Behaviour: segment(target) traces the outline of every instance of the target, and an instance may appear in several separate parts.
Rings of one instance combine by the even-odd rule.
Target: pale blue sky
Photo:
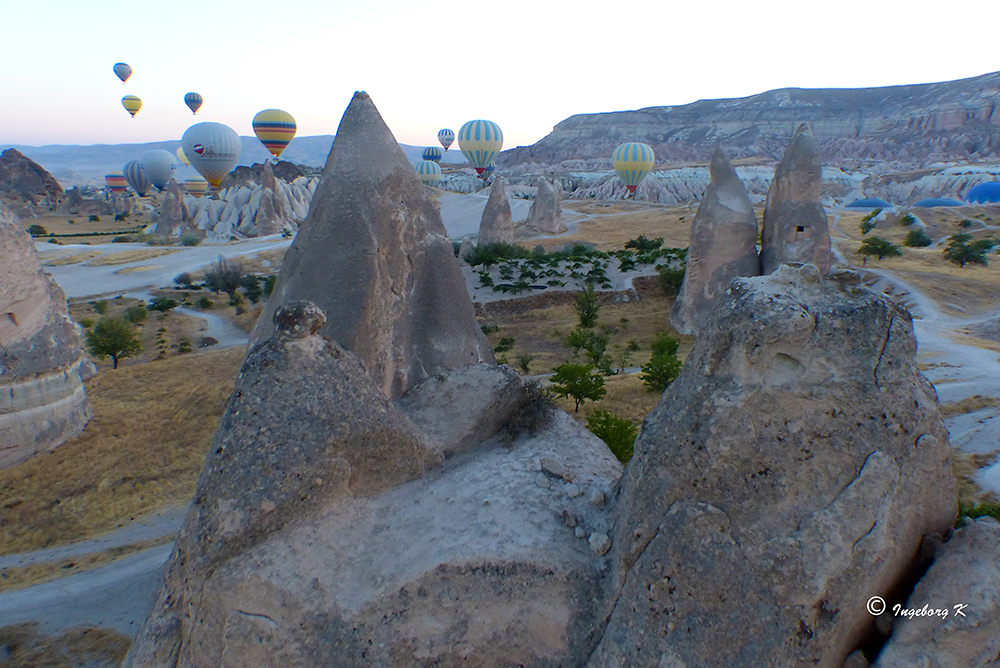
[[[957,3],[843,0],[821,4],[786,0],[677,2],[670,0],[595,1],[506,0],[502,2],[370,0],[230,1],[0,0],[0,28],[5,52],[0,67],[4,89],[0,115],[0,144],[121,143],[178,139],[192,122],[211,120],[228,124],[241,134],[250,136],[252,115],[268,106],[285,109],[296,117],[300,135],[333,134],[354,90],[366,89],[401,143],[436,146],[436,131],[475,118],[494,120],[504,129],[505,148],[534,143],[571,114],[688,103],[703,98],[739,97],[781,87],[856,87],[950,80],[1000,70],[992,28],[1000,17],[1000,4],[994,0]],[[145,105],[133,120],[120,105],[125,94],[139,95]],[[195,118],[183,104],[184,93],[201,92],[206,102]],[[129,62],[135,72],[124,86],[111,71],[115,61]]]

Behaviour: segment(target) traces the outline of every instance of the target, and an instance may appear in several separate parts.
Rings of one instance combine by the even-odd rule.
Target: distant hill
[[[125,163],[140,157],[143,152],[155,149],[162,149],[174,153],[181,144],[177,140],[136,144],[96,145],[85,146],[73,145],[51,145],[38,147],[18,145],[0,146],[0,150],[13,147],[43,167],[66,188],[78,185],[104,185],[104,175],[111,171],[120,170]],[[296,137],[282,154],[281,159],[298,164],[322,168],[325,163],[334,139],[333,135]],[[270,155],[256,137],[243,136],[241,158],[239,164],[247,166],[265,161]],[[400,144],[408,158],[414,162],[420,159],[424,147]],[[179,164],[178,180],[196,177],[198,173],[192,168]],[[447,152],[445,162],[462,163],[466,161],[459,151],[452,149]]]
[[[688,105],[653,107],[632,111],[575,115],[557,124],[551,133],[533,145],[504,151],[496,160],[501,168],[530,162],[554,165],[567,161],[595,161],[591,166],[610,166],[610,155],[617,144],[637,140],[653,146],[658,162],[707,161],[716,144],[720,143],[731,157],[778,160],[798,124],[808,121],[819,142],[825,164],[852,168],[874,162],[894,162],[898,166],[921,166],[944,161],[968,161],[1000,157],[1000,73],[992,73],[951,82],[859,89],[779,89],[744,98],[697,101]]]

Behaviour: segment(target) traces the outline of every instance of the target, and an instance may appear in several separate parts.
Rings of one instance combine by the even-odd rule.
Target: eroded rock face
[[[823,273],[829,272],[831,262],[829,229],[826,213],[820,201],[822,194],[822,179],[819,149],[813,136],[805,124],[801,124],[796,131],[777,168],[768,192],[762,227],[760,260],[762,274],[771,274],[783,263],[811,263]]]
[[[30,236],[23,230],[21,221],[0,203],[0,351],[0,467],[17,463],[37,453],[53,449],[81,431],[90,417],[90,408],[81,379],[93,374],[93,366],[84,355],[79,333],[69,317],[64,293],[43,271]]]
[[[863,611],[869,597],[887,593],[914,561],[924,534],[947,531],[955,517],[957,491],[949,468],[947,438],[932,385],[917,372],[911,317],[887,297],[868,291],[850,271],[822,279],[814,266],[783,267],[770,276],[735,280],[678,376],[648,418],[621,483],[613,537],[609,623],[588,666],[814,666],[838,668],[874,629],[874,618]]]
[[[560,194],[549,181],[543,178],[539,180],[536,195],[525,222],[526,226],[541,232],[551,234],[559,233],[565,229],[561,221]]]
[[[710,164],[711,180],[693,221],[684,282],[673,306],[669,321],[678,332],[689,335],[698,332],[705,324],[717,298],[725,292],[734,278],[760,276],[760,266],[756,246],[758,230],[756,217],[745,190],[727,156],[718,146]]]
[[[514,238],[514,227],[510,205],[506,195],[503,177],[497,177],[491,186],[490,194],[482,216],[478,236],[478,244],[487,244],[499,242],[512,243]]]
[[[357,92],[344,115],[305,223],[286,255],[271,299],[265,308],[253,340],[260,343],[271,335],[270,317],[275,305],[298,299],[311,299],[327,312],[329,320],[321,332],[360,357],[376,385],[390,398],[396,398],[422,379],[445,370],[480,362],[493,362],[492,351],[476,320],[460,269],[436,206],[428,199],[425,189],[367,94]]]
[[[900,610],[888,607],[894,621],[892,634],[879,655],[874,668],[908,668],[912,666],[985,668],[995,666],[1000,649],[1000,524],[988,516],[959,529],[949,541],[939,548],[933,564]]]
[[[16,194],[21,198],[36,204],[44,202],[55,204],[63,197],[64,191],[62,187],[51,174],[38,164],[31,160],[15,149],[9,148],[0,153],[0,191]]]
[[[188,211],[179,185],[175,179],[171,178],[161,203],[156,225],[157,234],[168,236],[178,234],[188,220]]]

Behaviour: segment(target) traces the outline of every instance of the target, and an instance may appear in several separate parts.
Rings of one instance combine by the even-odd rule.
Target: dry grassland
[[[1000,406],[1000,399],[993,397],[988,397],[977,394],[958,401],[940,404],[940,409],[942,416],[947,417],[970,413],[984,408]]]
[[[689,243],[691,223],[695,213],[686,207],[658,208],[652,209],[647,206],[633,211],[593,211],[600,216],[580,222],[574,233],[553,238],[524,241],[525,246],[542,245],[547,251],[564,243],[576,241],[587,241],[595,244],[599,250],[608,251],[620,250],[626,241],[643,235],[649,238],[664,237],[666,247],[686,247]],[[583,208],[589,209],[595,205],[587,202]],[[611,206],[615,208],[627,203],[617,203]]]
[[[108,266],[136,262],[140,262],[173,253],[180,249],[162,248],[142,248],[122,252],[105,254],[101,257],[87,262],[88,266]],[[148,267],[143,267],[140,269],[148,269]]]
[[[8,554],[65,544],[117,528],[133,518],[174,503],[188,503],[245,352],[240,348],[229,348],[113,370],[105,368],[85,384],[95,414],[81,435],[53,451],[0,471],[0,552]]]
[[[596,411],[602,410],[609,411],[640,424],[661,399],[661,393],[647,391],[641,381],[640,374],[619,374],[605,378],[606,396],[598,402],[588,401],[581,405],[579,412],[575,412],[575,401],[570,398],[555,398],[555,404],[575,417],[581,424],[586,425],[587,417]]]
[[[102,251],[85,251],[73,254],[68,254],[58,251],[39,253],[39,258],[43,266],[62,266],[81,263],[94,259],[102,255]]]
[[[124,659],[131,642],[131,638],[114,630],[93,628],[77,628],[58,636],[45,635],[34,623],[27,623],[0,628],[0,646],[6,647],[8,653],[2,664],[6,668],[103,668],[107,666],[119,666]]]

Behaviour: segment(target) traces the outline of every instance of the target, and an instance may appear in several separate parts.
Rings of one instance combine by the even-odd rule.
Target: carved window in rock
[[[795,227],[794,232],[793,241],[800,241],[809,240],[811,237],[811,226],[806,226],[799,225]]]

